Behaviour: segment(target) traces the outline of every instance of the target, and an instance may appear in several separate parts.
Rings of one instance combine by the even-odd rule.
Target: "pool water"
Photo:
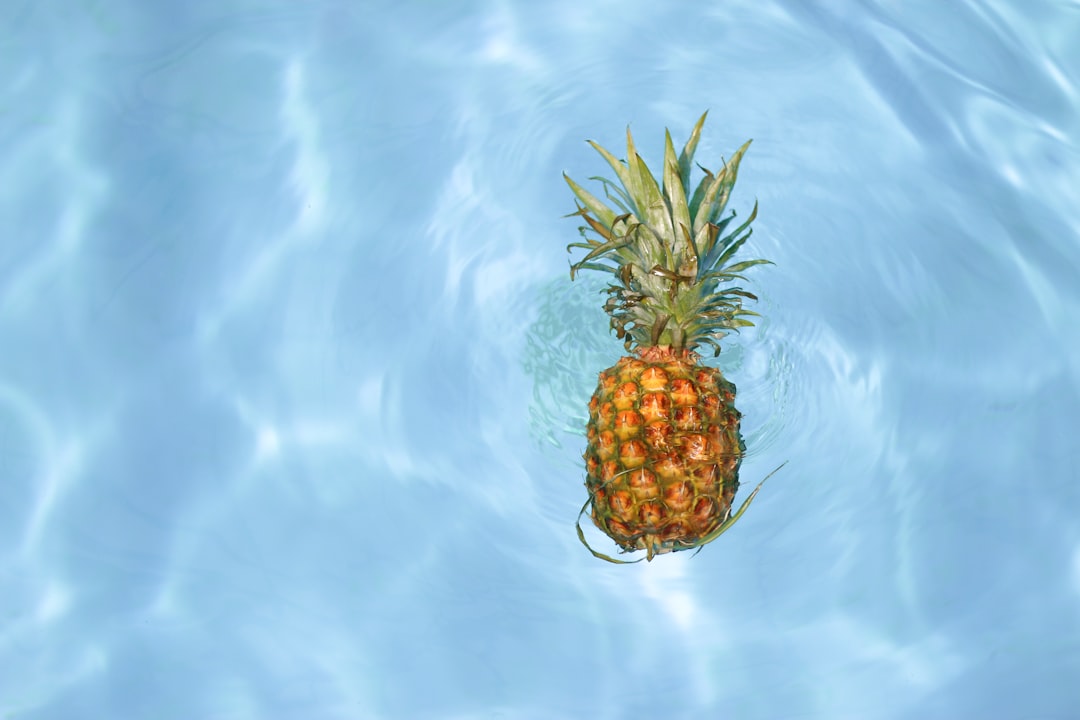
[[[614,2],[610,0],[142,3],[131,0],[13,1],[0,8],[0,720],[314,720],[562,720],[620,718],[1073,720],[1080,711],[1080,42],[1080,6],[1073,0]],[[604,277],[569,278],[566,245],[578,239],[563,171],[581,182],[608,169],[586,138],[619,152],[628,124],[646,161],[660,168],[665,127],[679,146],[707,108],[698,161],[713,169],[751,137],[730,206],[742,215],[761,205],[745,255],[775,262],[749,271],[760,325],[728,338],[716,363],[737,386],[747,449],[739,498],[781,462],[739,525],[695,556],[679,552],[627,567],[597,561],[579,544],[573,524],[584,500],[585,408],[599,372],[623,354],[602,310]],[[609,554],[616,548],[590,526],[588,539]]]

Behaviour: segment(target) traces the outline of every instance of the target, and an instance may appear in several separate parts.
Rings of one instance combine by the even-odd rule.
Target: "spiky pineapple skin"
[[[590,400],[585,459],[593,522],[625,551],[645,549],[650,559],[657,554],[692,548],[728,518],[738,486],[738,472],[744,448],[738,427],[741,415],[734,406],[736,388],[716,369],[698,363],[696,354],[664,347],[645,347],[600,373],[597,389]]]

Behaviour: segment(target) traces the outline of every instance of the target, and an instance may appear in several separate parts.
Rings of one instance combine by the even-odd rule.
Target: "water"
[[[80,3],[9,1],[0,8],[0,596],[0,719],[296,719],[899,718],[1066,720],[1080,713],[1080,334],[1079,5],[1075,2],[588,2],[147,3],[87,0]],[[655,168],[667,126],[679,144],[703,109],[711,109],[698,157],[711,168],[752,136],[731,207],[762,206],[748,254],[775,261],[752,275],[766,322],[729,342],[719,364],[737,385],[748,447],[744,484],[788,460],[735,529],[702,551],[619,568],[595,560],[578,543],[572,524],[584,498],[582,416],[597,373],[621,354],[599,308],[600,278],[569,282],[564,246],[575,238],[562,170],[581,180],[605,170],[584,139],[617,149],[627,122]]]

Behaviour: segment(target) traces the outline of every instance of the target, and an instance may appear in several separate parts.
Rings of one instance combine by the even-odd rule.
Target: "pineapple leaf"
[[[699,251],[699,268],[703,270],[709,267],[708,259],[719,235],[720,229],[718,225],[711,223],[707,223],[699,229],[695,243]]]
[[[741,302],[740,300],[733,300],[728,291],[724,290],[713,294],[704,299],[703,303],[705,307],[713,308],[714,307],[722,307],[737,308]]]
[[[664,260],[667,249],[662,240],[651,227],[642,223],[636,223],[628,225],[625,237],[633,237],[640,257],[645,260],[647,264],[661,264]]]
[[[632,241],[625,237],[618,237],[596,246],[578,262],[584,263],[599,257],[610,255],[616,251],[630,244]]]
[[[736,216],[734,210],[725,218],[726,204],[734,186],[740,161],[751,143],[744,143],[716,175],[703,167],[704,178],[697,184],[688,203],[690,175],[706,114],[701,115],[681,153],[677,156],[670,132],[665,131],[662,169],[654,176],[636,149],[631,131],[627,128],[626,160],[619,160],[593,140],[588,142],[615,171],[616,179],[593,177],[605,190],[595,195],[565,177],[578,202],[575,215],[585,219],[578,229],[583,239],[567,246],[568,251],[583,249],[583,259],[570,265],[572,278],[580,270],[598,270],[615,276],[603,302],[613,332],[631,350],[652,345],[665,345],[692,350],[700,345],[710,345],[719,353],[719,338],[752,325],[757,313],[743,309],[743,303],[758,297],[736,285],[746,279],[741,272],[766,260],[733,260],[754,232],[749,228],[757,216],[758,204],[735,232],[727,232]]]
[[[696,267],[699,262],[701,257],[698,246],[695,242],[689,230],[685,224],[680,223],[680,227],[690,253],[692,262],[695,266],[694,271],[696,274]]]
[[[710,219],[718,217],[725,209],[730,193],[736,182],[738,169],[742,158],[745,154],[752,142],[752,139],[745,142],[725,165],[723,172],[724,178],[724,186],[714,205],[710,213]]]
[[[598,219],[607,226],[611,226],[615,217],[615,212],[593,195],[579,185],[564,173],[563,177],[579,200],[591,211],[595,214]]]
[[[736,211],[733,209],[727,217],[713,222],[713,224],[718,228],[718,234],[723,232],[734,219],[737,215]]]
[[[665,130],[665,152],[663,182],[664,186],[664,193],[667,199],[670,210],[668,222],[673,223],[675,227],[689,227],[691,222],[685,194],[685,188],[679,170],[670,133]],[[681,238],[672,233],[673,245],[681,245]],[[675,250],[676,256],[683,255],[681,251]]]
[[[713,337],[719,339],[721,339],[732,333],[739,334],[737,329],[732,329],[725,326],[719,326],[706,332],[703,336]]]
[[[716,259],[709,258],[706,262],[707,267],[723,267],[724,265],[746,241],[752,235],[752,229],[747,232],[743,237],[737,237],[746,230],[756,217],[758,209],[758,203],[755,201],[754,207],[748,219],[732,233],[727,236],[714,248],[710,249],[710,256],[714,250],[723,250]],[[734,237],[739,239],[733,241]]]
[[[586,213],[583,217],[590,227],[599,235],[609,241],[613,239],[613,235],[610,229],[615,223],[613,222],[607,227],[606,227]]]
[[[710,281],[723,282],[729,282],[735,280],[740,280],[747,281],[746,277],[735,272],[719,271],[715,271],[706,274],[699,279],[699,283],[705,283]]]
[[[713,173],[699,164],[698,167],[705,173],[705,177],[699,182],[692,196],[689,206],[689,210],[692,217],[696,218],[702,201],[707,190],[714,178]],[[701,227],[695,221],[694,227]]]
[[[707,336],[700,339],[701,342],[709,345],[714,348],[714,357],[718,357],[721,353],[721,347],[719,343],[714,337]]]
[[[675,283],[692,281],[693,278],[681,275],[658,264],[650,269],[650,274],[667,279]]]
[[[579,242],[571,243],[567,245],[567,252],[570,252],[572,248],[580,248],[584,249],[589,250],[600,245],[599,241],[591,240],[585,243]]]
[[[696,208],[696,213],[694,219],[694,226],[700,227],[709,222],[711,218],[711,208],[713,204],[717,193],[723,183],[724,175],[722,172],[718,175],[707,178],[702,184],[707,186]]]
[[[607,178],[600,176],[593,176],[588,179],[601,182],[605,188],[605,196],[617,205],[627,214],[634,213],[631,209],[632,201],[625,190]]]
[[[725,268],[724,263],[732,257],[752,235],[752,231],[748,231],[745,235],[732,242],[732,240],[737,234],[733,233],[727,237],[714,247],[707,259],[706,267],[714,267]]]
[[[573,280],[577,271],[584,270],[590,270],[607,272],[617,276],[618,272],[618,268],[600,263],[582,262],[571,264],[571,279]]]
[[[568,218],[580,216],[584,217],[589,212],[588,208],[582,206],[575,201],[575,207],[578,209],[574,212],[561,216],[564,218]]]
[[[650,340],[653,345],[658,344],[660,338],[667,324],[670,319],[669,315],[664,314],[657,317],[656,321],[652,324]]]
[[[735,217],[735,213],[733,210],[731,215],[716,222],[707,222],[698,232],[697,239],[701,253],[703,258],[708,256],[715,246],[717,239]],[[729,242],[732,234],[724,237],[724,246]]]
[[[697,210],[695,217],[695,227],[715,219],[723,210],[726,205],[728,196],[736,181],[738,167],[742,158],[752,141],[748,140],[736,152],[730,161],[726,162],[724,168],[712,180]]]
[[[616,158],[602,146],[595,142],[590,140],[589,144],[605,159],[615,172],[618,180],[628,192],[631,208],[640,219],[641,215],[640,208],[635,207],[636,196],[634,196],[630,179],[630,172],[626,164]]]
[[[678,160],[681,180],[684,190],[690,187],[690,181],[691,167],[693,159],[700,137],[700,133],[708,113],[706,110],[695,125],[687,142]]]
[[[765,264],[775,264],[770,261],[758,259],[740,262],[723,269],[725,273],[737,273],[754,266]]]
[[[686,333],[680,326],[677,325],[671,329],[670,334],[671,338],[669,343],[678,350],[681,350],[685,348]]]
[[[640,155],[636,152],[631,132],[628,126],[627,131],[627,155],[631,185],[629,189],[639,211],[639,220],[653,228],[669,252],[673,236],[673,229],[671,223],[671,215],[655,178]]]

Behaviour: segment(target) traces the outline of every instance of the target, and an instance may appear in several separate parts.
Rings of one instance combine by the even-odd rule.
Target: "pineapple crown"
[[[585,242],[571,243],[567,249],[582,248],[588,253],[571,267],[571,280],[579,270],[596,270],[612,274],[616,281],[606,289],[605,309],[611,317],[611,326],[628,350],[665,345],[677,350],[693,351],[702,344],[711,345],[719,355],[719,340],[728,333],[754,324],[748,317],[759,315],[742,307],[743,299],[757,300],[756,296],[731,283],[746,279],[740,273],[750,267],[771,262],[759,259],[731,262],[735,254],[752,234],[751,223],[757,215],[757,201],[748,219],[731,232],[724,234],[736,216],[735,211],[721,219],[735,181],[739,164],[751,141],[746,141],[716,175],[700,165],[705,175],[688,198],[692,162],[707,112],[698,121],[678,158],[667,130],[662,178],[659,184],[636,150],[628,127],[626,160],[619,160],[596,142],[588,141],[614,170],[619,184],[602,177],[589,178],[603,183],[605,197],[622,212],[617,212],[563,173],[576,198],[577,211],[566,217],[581,216],[587,224],[578,228]]]

